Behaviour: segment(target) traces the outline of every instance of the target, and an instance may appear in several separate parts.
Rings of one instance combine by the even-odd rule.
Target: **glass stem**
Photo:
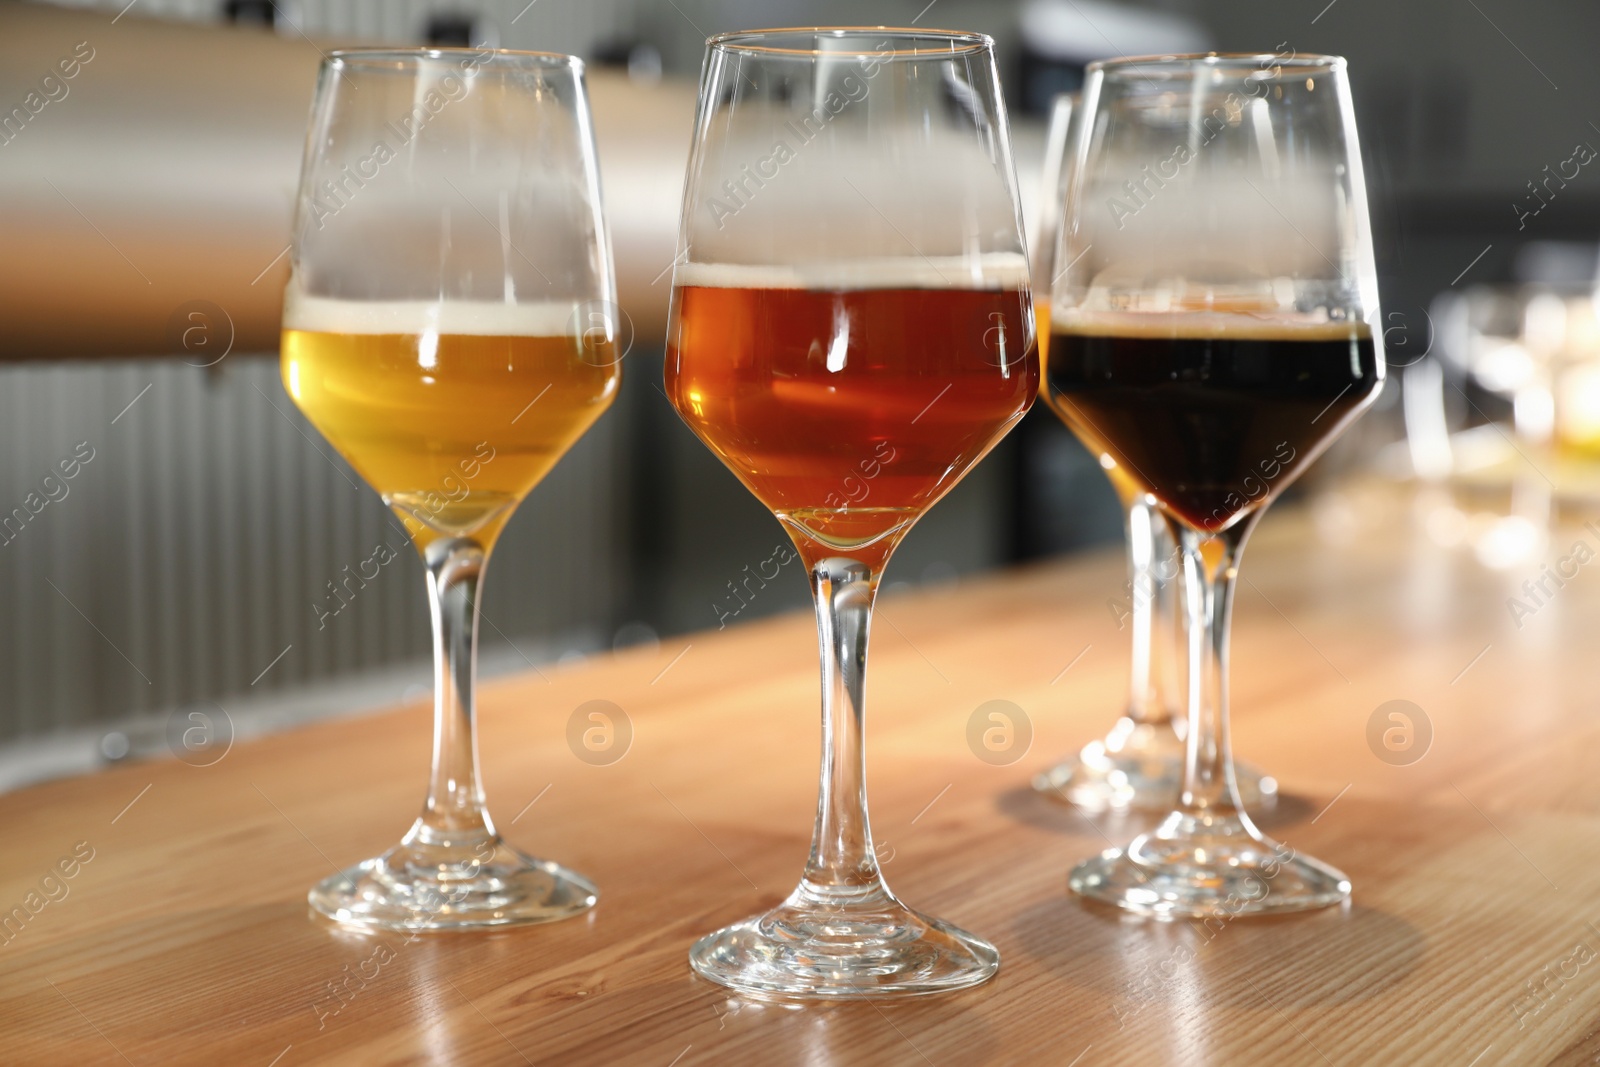
[[[883,887],[869,826],[865,777],[864,728],[864,687],[869,628],[878,579],[864,563],[846,558],[832,557],[819,560],[811,570],[822,666],[822,766],[816,828],[802,888],[830,895],[864,896]]]
[[[1228,701],[1229,636],[1238,562],[1245,541],[1260,515],[1258,510],[1233,527],[1218,534],[1205,534],[1173,523],[1182,558],[1186,633],[1188,646],[1187,697],[1188,722],[1185,768],[1179,811],[1207,824],[1246,820],[1237,785],[1231,750]]]
[[[1164,725],[1172,719],[1170,700],[1176,593],[1177,550],[1165,520],[1154,506],[1139,496],[1127,502],[1127,544],[1131,591],[1130,623],[1131,627],[1132,663],[1128,717],[1137,724]]]
[[[425,807],[407,840],[419,839],[429,844],[451,845],[494,836],[495,832],[487,811],[480,777],[475,726],[475,683],[479,592],[488,551],[476,540],[458,537],[436,539],[424,549],[434,646],[435,727],[432,775]]]

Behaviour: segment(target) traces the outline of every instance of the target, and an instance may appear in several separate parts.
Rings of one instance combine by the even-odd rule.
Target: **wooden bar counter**
[[[482,760],[494,813],[514,844],[584,871],[602,887],[599,906],[582,920],[489,934],[407,937],[345,931],[309,913],[304,893],[316,879],[394,843],[422,801],[431,715],[420,703],[237,745],[212,767],[155,761],[0,796],[0,908],[53,896],[0,946],[0,1062],[8,1064],[347,1064],[894,1065],[1580,1064],[1600,1056],[1600,774],[1600,568],[1584,565],[1535,607],[1521,589],[1543,560],[1496,572],[1427,536],[1420,499],[1350,489],[1267,517],[1245,556],[1234,645],[1235,750],[1281,780],[1284,796],[1265,828],[1294,847],[1343,868],[1356,886],[1349,907],[1287,918],[1212,924],[1142,921],[1072,899],[1065,885],[1072,864],[1145,826],[1136,819],[1089,818],[1031,792],[1033,773],[1108,728],[1126,691],[1127,640],[1110,605],[1122,598],[1123,562],[1115,551],[883,599],[873,638],[867,735],[874,825],[889,882],[907,902],[989,937],[1003,954],[999,977],[978,990],[902,1002],[805,1005],[743,1001],[691,975],[685,953],[695,936],[777,902],[797,880],[809,842],[819,741],[813,619],[801,613],[498,681],[482,692]],[[984,762],[968,747],[968,718],[988,700],[1013,701],[1032,721],[1031,747],[1007,765]],[[566,739],[569,716],[589,700],[612,701],[632,723],[627,754],[606,766],[579,760]],[[1375,710],[1398,699],[1420,708],[1408,739],[1371,728]],[[1600,535],[1577,526],[1555,532],[1543,559],[1554,563]]]

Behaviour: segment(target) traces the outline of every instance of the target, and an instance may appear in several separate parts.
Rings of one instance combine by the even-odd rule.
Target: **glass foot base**
[[[783,904],[766,914],[730,926],[698,940],[690,951],[690,964],[698,975],[747,995],[772,998],[857,999],[923,995],[971,987],[990,979],[999,968],[999,954],[992,945],[958,928],[906,908],[885,889],[839,895],[822,888],[803,885]]]
[[[1111,849],[1075,867],[1069,879],[1070,890],[1083,896],[1157,918],[1230,918],[1311,910],[1338,904],[1349,898],[1352,884],[1343,873],[1266,837],[1243,817],[1205,819],[1175,811],[1157,830],[1134,839],[1126,849]]]
[[[553,862],[525,856],[496,835],[478,835],[467,842],[425,843],[414,830],[400,846],[330,877],[311,888],[308,901],[315,910],[338,922],[395,930],[444,931],[547,922],[578,915],[595,905],[598,890],[586,878]]]
[[[1169,812],[1178,805],[1186,747],[1169,722],[1156,724],[1137,723],[1124,716],[1105,739],[1091,742],[1080,752],[1034,777],[1033,789],[1058,801],[1068,802],[1088,812]],[[1277,803],[1278,785],[1275,779],[1241,763],[1235,766],[1240,797],[1247,810],[1268,811]]]

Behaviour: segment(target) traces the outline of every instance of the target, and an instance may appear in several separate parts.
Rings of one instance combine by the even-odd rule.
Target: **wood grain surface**
[[[1245,557],[1234,652],[1236,749],[1280,778],[1285,796],[1269,832],[1346,870],[1356,887],[1349,907],[1296,917],[1203,925],[1138,921],[1070,898],[1065,877],[1073,863],[1140,829],[1137,819],[1090,819],[1032,794],[1027,781],[1042,766],[1107,729],[1126,690],[1127,647],[1110,604],[1122,594],[1122,560],[1112,552],[883,599],[873,638],[868,740],[874,822],[890,883],[908,902],[988,936],[1003,953],[999,977],[977,990],[894,1004],[783,1005],[740,1000],[690,975],[685,952],[696,935],[775,903],[797,879],[810,837],[818,744],[816,658],[811,618],[798,614],[513,678],[483,692],[483,758],[490,801],[509,839],[586,872],[601,885],[600,905],[583,920],[486,935],[360,935],[311,916],[304,893],[314,879],[394,843],[422,800],[430,713],[419,704],[237,745],[212,767],[156,761],[0,796],[0,908],[42,904],[0,947],[0,1061],[9,1064],[619,1064],[623,1065],[1310,1064],[1581,1064],[1600,1054],[1600,776],[1596,772],[1600,566],[1589,564],[1521,620],[1506,607],[1539,562],[1497,573],[1426,535],[1430,502],[1349,488],[1266,519]],[[1006,766],[982,762],[967,746],[967,720],[982,702],[1012,700],[1031,720],[1031,746]],[[605,766],[579,760],[566,740],[569,716],[591,699],[617,704],[633,729],[626,754]],[[1369,741],[1369,720],[1390,700],[1412,701],[1432,734],[1386,762]],[[1600,534],[1574,526],[1552,535],[1550,562]]]

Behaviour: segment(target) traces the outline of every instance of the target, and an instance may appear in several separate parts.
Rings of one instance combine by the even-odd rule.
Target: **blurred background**
[[[806,607],[800,575],[736,599],[733,586],[784,538],[778,525],[677,419],[658,388],[671,262],[703,40],[709,32],[768,25],[909,24],[985,31],[999,42],[1026,215],[1036,217],[1048,109],[1096,57],[1175,51],[1333,52],[1350,58],[1372,204],[1391,378],[1382,401],[1301,493],[1354,474],[1414,485],[1421,523],[1439,546],[1508,572],[1545,557],[1555,519],[1600,497],[1600,333],[1594,298],[1600,220],[1599,73],[1591,54],[1600,8],[1503,0],[1317,0],[1271,5],[1232,0],[535,0],[95,0],[0,4],[0,613],[0,787],[167,751],[171,729],[202,721],[240,736],[419,696],[430,684],[421,565],[407,552],[332,617],[333,584],[391,534],[380,502],[299,416],[278,381],[276,344],[290,217],[316,66],[329,48],[351,45],[480,45],[577,53],[587,59],[622,305],[633,325],[621,399],[522,507],[498,548],[484,604],[484,674],[520,669]],[[1121,514],[1098,468],[1042,406],[905,541],[888,574],[887,593],[1116,542]]]

